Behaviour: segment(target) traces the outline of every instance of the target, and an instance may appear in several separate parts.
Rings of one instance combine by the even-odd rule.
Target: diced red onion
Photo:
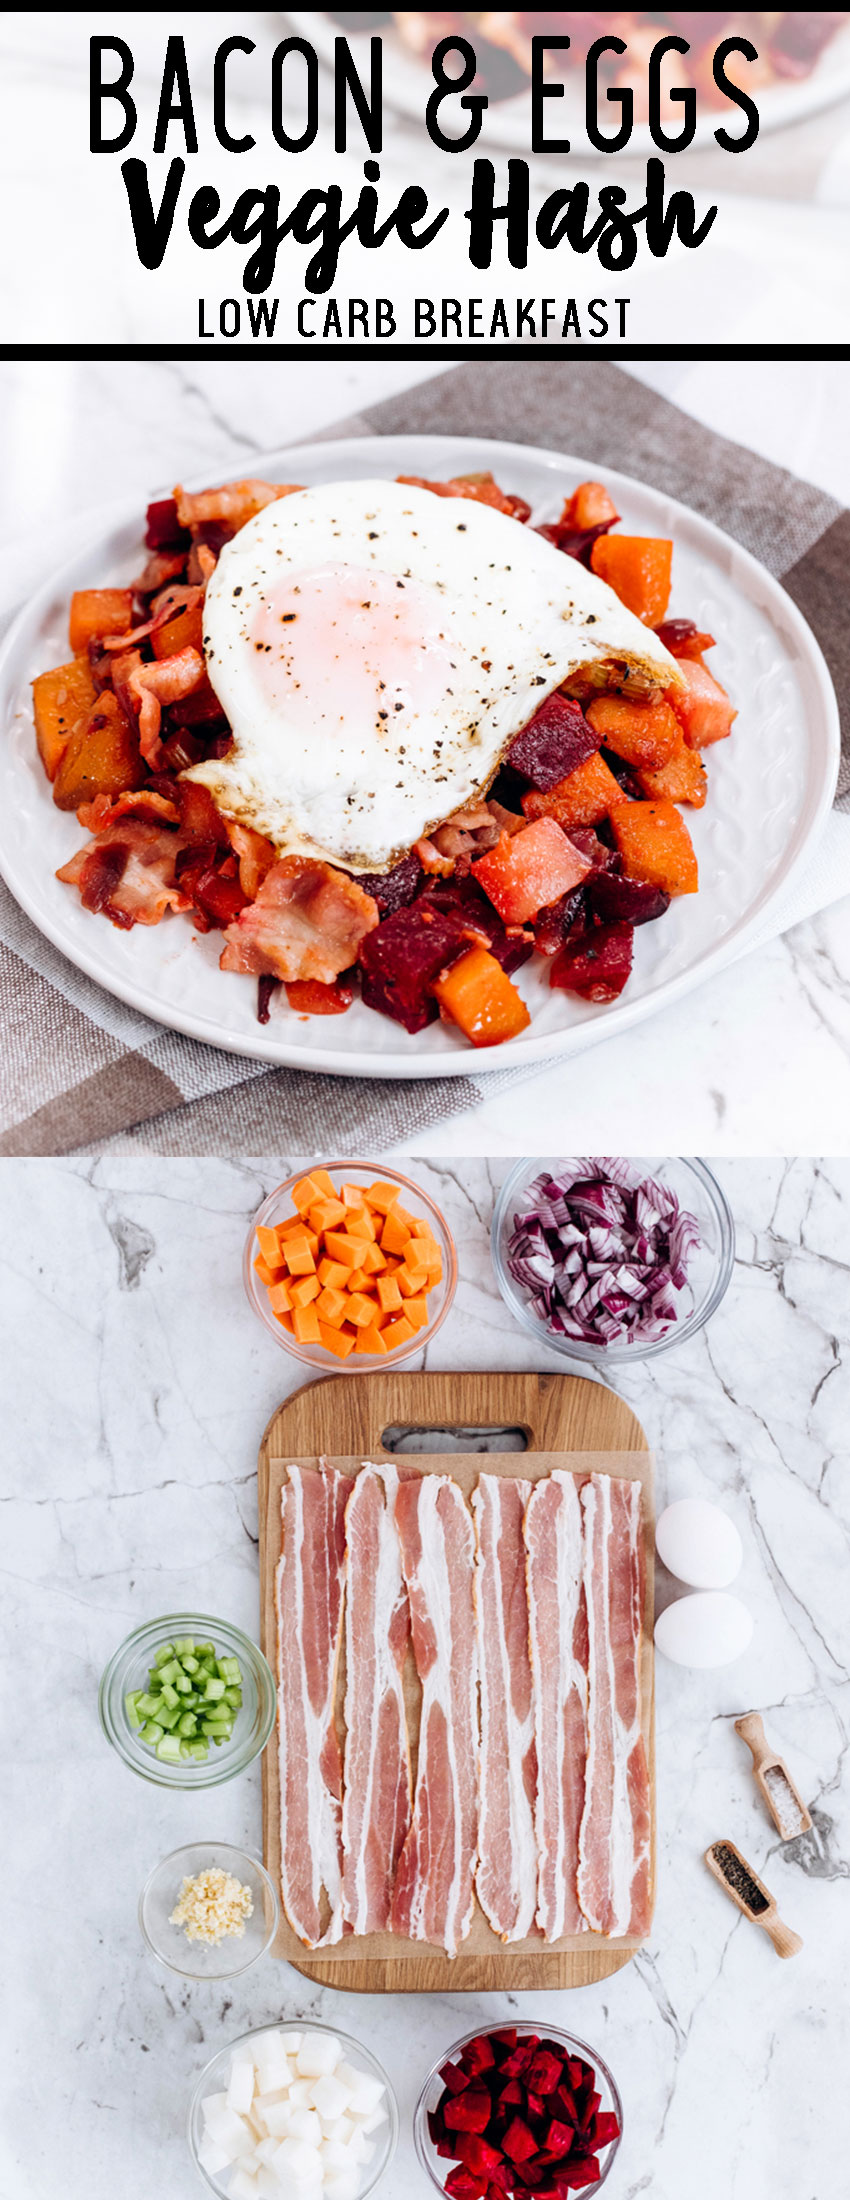
[[[524,1195],[524,1206],[515,1212],[506,1261],[513,1280],[529,1293],[530,1305],[555,1334],[589,1343],[657,1342],[683,1314],[674,1294],[688,1292],[688,1264],[701,1239],[696,1217],[681,1208],[675,1193],[658,1180],[634,1181],[626,1160],[581,1158],[562,1162],[557,1177],[543,1172]]]

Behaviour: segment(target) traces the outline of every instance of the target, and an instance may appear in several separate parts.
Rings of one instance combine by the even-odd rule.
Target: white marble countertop
[[[496,1154],[557,1144],[566,1105],[576,1146],[679,1147],[684,1136],[706,1153],[846,1151],[850,1103],[850,901],[844,899],[764,945],[668,1010],[569,1063],[551,1067],[446,1126],[420,1134],[408,1151],[464,1150]],[[0,533],[0,620],[87,534],[98,534],[106,504],[145,499],[153,483],[246,462],[286,441],[320,435],[332,422],[430,375],[431,364],[340,359],[339,363],[206,362],[76,365],[72,363],[0,364],[0,470],[4,515]],[[846,368],[836,363],[663,363],[630,368],[705,423],[804,475],[850,504],[850,448],[846,435]]]
[[[309,2013],[360,2034],[384,2060],[401,2102],[402,2143],[383,2192],[427,2200],[409,2131],[418,2084],[436,2054],[475,2021],[505,2020],[511,2008],[562,2024],[601,2049],[624,2091],[625,2139],[607,2190],[613,2200],[844,2200],[848,2155],[850,1805],[845,1774],[848,1713],[848,1369],[841,1341],[850,1335],[850,1163],[721,1162],[738,1229],[738,1263],[727,1299],[707,1332],[618,1381],[658,1453],[658,1496],[709,1493],[738,1521],[746,1553],[739,1588],[757,1618],[753,1646],[736,1667],[700,1676],[658,1661],[659,1898],[651,1939],[639,1956],[607,1984],[559,1995],[362,1999],[323,1992],[271,1959],[228,1988],[185,1985],[145,1956],[136,1921],[137,1894],[151,1865],[177,1843],[206,1834],[258,1842],[259,1768],[203,1799],[144,1786],[111,1753],[98,1727],[95,1689],[106,1658],[136,1622],[183,1607],[228,1615],[252,1632],[258,1627],[255,1456],[266,1418],[302,1371],[264,1335],[242,1296],[238,1261],[254,1207],[291,1164],[110,1160],[7,1164],[2,1174],[3,1423],[12,1457],[4,1504],[5,1765],[4,2118],[0,2178],[4,2200],[189,2200],[202,2189],[185,2150],[185,2106],[193,2079],[213,2051],[249,2025]],[[460,1247],[461,1281],[454,1311],[432,1352],[439,1366],[528,1368],[530,1347],[495,1293],[486,1241],[498,1163],[445,1160],[416,1170],[447,1213]],[[756,1705],[814,1809],[815,1834],[783,1850],[759,1801],[732,1717]],[[700,1852],[719,1835],[733,1837],[764,1875],[805,1948],[784,1964],[708,1878]]]

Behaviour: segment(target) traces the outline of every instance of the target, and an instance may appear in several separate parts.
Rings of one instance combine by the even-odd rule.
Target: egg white
[[[445,498],[388,480],[353,480],[299,491],[265,507],[224,547],[205,594],[204,645],[209,677],[234,733],[227,756],[195,765],[185,776],[207,785],[223,814],[266,835],[280,851],[320,857],[353,871],[382,871],[442,820],[489,788],[508,744],[555,688],[602,684],[602,667],[615,663],[640,682],[669,687],[680,679],[675,660],[599,578],[518,521],[471,500]]]

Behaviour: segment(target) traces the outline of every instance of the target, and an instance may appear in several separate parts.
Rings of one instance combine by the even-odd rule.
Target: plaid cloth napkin
[[[42,938],[0,883],[0,1018],[5,1039],[0,1075],[0,1154],[49,1154],[114,1148],[193,1154],[273,1152],[284,1139],[291,1150],[308,1151],[319,1143],[353,1153],[399,1144],[480,1103],[482,1096],[535,1073],[533,1068],[421,1082],[348,1080],[268,1066],[218,1051],[158,1026],[105,994]],[[704,428],[610,362],[568,364],[529,360],[476,362],[418,386],[337,425],[333,434],[424,432],[491,435],[579,453],[599,472],[610,466],[635,475],[703,512],[753,552],[784,585],[818,635],[842,702],[850,690],[850,624],[846,616],[846,577],[850,561],[850,514],[826,493]],[[845,716],[838,807],[850,809],[850,712]],[[810,910],[834,897],[837,888],[824,879],[824,891],[809,900]],[[782,920],[789,925],[806,911],[794,906]]]

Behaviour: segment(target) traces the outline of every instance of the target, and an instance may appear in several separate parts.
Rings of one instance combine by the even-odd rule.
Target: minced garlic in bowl
[[[245,1920],[251,1917],[254,1905],[251,1890],[233,1875],[220,1868],[208,1868],[193,1877],[183,1877],[179,1899],[170,1914],[170,1923],[183,1927],[188,1939],[214,1946],[227,1937],[243,1937],[245,1929]]]

